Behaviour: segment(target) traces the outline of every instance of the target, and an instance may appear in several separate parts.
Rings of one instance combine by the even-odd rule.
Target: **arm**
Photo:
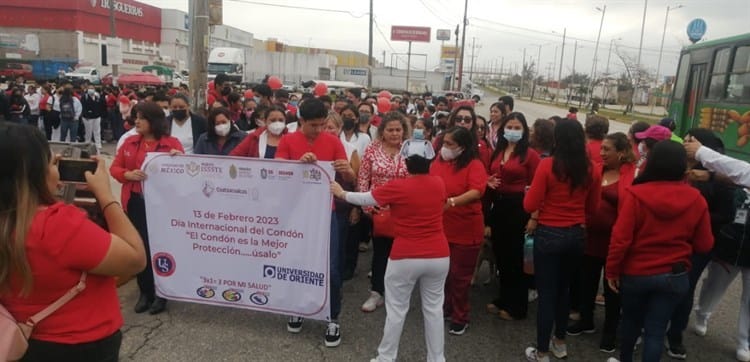
[[[622,205],[618,213],[618,217],[613,228],[610,243],[605,270],[607,279],[619,279],[622,268],[622,265],[628,250],[633,241],[636,230],[636,216],[638,207],[635,197],[629,193],[625,193],[619,197]]]
[[[350,162],[351,167],[354,172],[355,178],[358,174],[360,166],[360,158],[357,151],[355,150],[352,154]],[[353,183],[356,183],[358,180],[354,178]]]
[[[597,167],[592,167],[592,184],[588,189],[588,193],[586,203],[585,214],[590,215],[594,214],[597,210],[601,199],[601,185],[602,181],[601,180],[602,176]]]
[[[372,143],[366,150],[363,158],[360,164],[357,180],[358,187],[357,189],[361,192],[369,191],[370,187],[371,174],[372,170],[372,162],[373,148]]]
[[[695,154],[695,159],[703,164],[704,167],[709,170],[728,177],[733,183],[746,187],[750,187],[750,164],[721,154],[712,150],[702,145]]]
[[[338,198],[346,201],[349,203],[360,206],[373,206],[378,205],[373,196],[371,192],[350,192],[344,191],[340,184],[335,182],[331,182],[330,190],[333,195]]]
[[[125,157],[124,152],[122,147],[118,150],[117,154],[112,163],[109,170],[112,177],[122,184],[123,184],[129,181],[125,177],[125,173],[129,171],[125,165]]]
[[[207,141],[207,135],[208,134],[204,133],[198,138],[198,140],[195,145],[195,147],[193,153],[196,154],[205,154],[207,153],[207,149],[206,145]]]
[[[481,161],[473,160],[467,167],[469,168],[467,176],[469,189],[461,195],[452,197],[447,200],[447,206],[462,206],[480,200],[485,190],[488,176]]]
[[[81,117],[82,111],[82,105],[80,101],[75,97],[73,97],[74,110],[75,114],[75,118],[78,119]]]
[[[526,212],[533,213],[539,210],[546,196],[546,188],[547,174],[548,170],[546,166],[537,168],[536,174],[534,176],[530,187],[524,198],[523,204]]]

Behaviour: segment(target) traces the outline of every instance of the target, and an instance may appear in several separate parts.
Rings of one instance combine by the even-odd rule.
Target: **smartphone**
[[[63,158],[58,161],[58,171],[60,175],[60,180],[63,182],[78,183],[86,183],[85,174],[86,171],[95,172],[98,165],[96,161],[88,159],[67,159]]]

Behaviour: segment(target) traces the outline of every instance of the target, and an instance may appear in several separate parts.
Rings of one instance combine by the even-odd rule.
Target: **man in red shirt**
[[[301,104],[300,109],[300,118],[297,132],[288,133],[280,139],[275,159],[297,160],[307,163],[313,163],[319,161],[333,161],[334,170],[346,181],[354,181],[356,176],[348,161],[343,145],[339,138],[324,131],[328,112],[323,102],[312,97]],[[342,282],[340,270],[341,254],[337,220],[332,210],[330,233],[330,277],[331,319],[326,330],[325,343],[326,347],[337,347],[340,343],[340,325],[337,319],[341,309],[341,286]],[[301,331],[303,319],[297,316],[291,316],[287,325],[287,330],[292,333],[297,333]]]

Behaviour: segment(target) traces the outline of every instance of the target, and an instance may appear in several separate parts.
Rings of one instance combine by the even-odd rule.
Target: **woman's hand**
[[[97,162],[97,170],[92,174],[89,170],[84,173],[88,187],[98,200],[111,199],[112,195],[111,186],[108,172],[107,171],[105,161],[97,156],[90,157]]]
[[[304,154],[303,155],[300,159],[301,162],[306,163],[313,163],[317,161],[317,158],[315,154],[311,152],[308,152]]]
[[[538,221],[536,219],[532,218],[530,218],[527,223],[525,230],[525,233],[531,235],[533,234],[536,229],[538,225]]]
[[[487,182],[487,185],[489,188],[494,190],[498,188],[501,184],[501,180],[494,175],[490,175]]]
[[[491,227],[487,226],[485,226],[484,229],[484,237],[486,238],[490,238],[492,236]]]
[[[169,155],[172,156],[179,155],[183,155],[184,153],[184,152],[177,149],[173,149],[169,151]]]
[[[692,169],[687,172],[687,177],[688,181],[695,182],[706,182],[710,180],[710,175],[709,171],[705,170]]]
[[[345,192],[341,186],[337,182],[333,181],[330,185],[330,190],[333,195],[338,198],[342,199],[344,196]]]
[[[358,224],[361,218],[361,213],[360,209],[356,207],[352,209],[350,213],[349,220],[350,225],[353,225]]]
[[[356,178],[356,177],[350,163],[346,160],[335,160],[332,164],[334,168],[335,172],[340,174],[347,180],[352,180]]]
[[[137,182],[142,181],[146,179],[146,174],[141,170],[138,169],[134,170],[128,171],[124,173],[125,180]]]
[[[607,278],[607,282],[609,287],[616,293],[619,293],[620,282],[619,279],[613,279]]]

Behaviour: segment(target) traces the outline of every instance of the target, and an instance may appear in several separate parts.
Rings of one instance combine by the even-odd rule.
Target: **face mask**
[[[165,116],[165,117],[169,117],[170,115],[170,110],[168,109],[163,109]]]
[[[178,120],[184,120],[188,118],[187,110],[176,110],[171,112],[174,118]]]
[[[346,130],[352,130],[354,129],[356,124],[354,119],[352,118],[346,118],[344,119],[343,120],[343,129]]]
[[[367,114],[361,114],[359,118],[359,123],[364,124],[368,123],[370,121],[371,115]]]
[[[96,93],[94,89],[89,89],[88,88],[87,93],[92,96]]]
[[[254,96],[253,99],[257,105],[258,103],[259,105],[261,98],[259,96]]]
[[[463,149],[452,150],[444,146],[443,146],[440,151],[441,157],[446,161],[450,161],[456,158],[462,154],[463,150]]]
[[[433,99],[425,99],[426,104],[429,105],[433,105],[432,100]]]
[[[268,125],[267,129],[274,135],[280,135],[286,127],[285,123],[283,122],[272,122],[272,123]]]
[[[413,132],[413,138],[419,140],[423,140],[424,138],[424,130],[422,129],[414,129]]]
[[[215,130],[217,135],[223,137],[229,134],[231,129],[231,125],[229,123],[226,123],[222,124],[218,124],[215,126]]]
[[[648,151],[647,150],[644,142],[640,142],[638,145],[638,151],[641,157],[642,155],[642,157],[646,156]]]
[[[512,143],[516,143],[522,139],[523,135],[523,131],[521,130],[517,130],[505,129],[504,132],[504,137],[508,142]]]
[[[295,107],[297,107],[298,103],[298,101],[290,101],[289,104]]]

